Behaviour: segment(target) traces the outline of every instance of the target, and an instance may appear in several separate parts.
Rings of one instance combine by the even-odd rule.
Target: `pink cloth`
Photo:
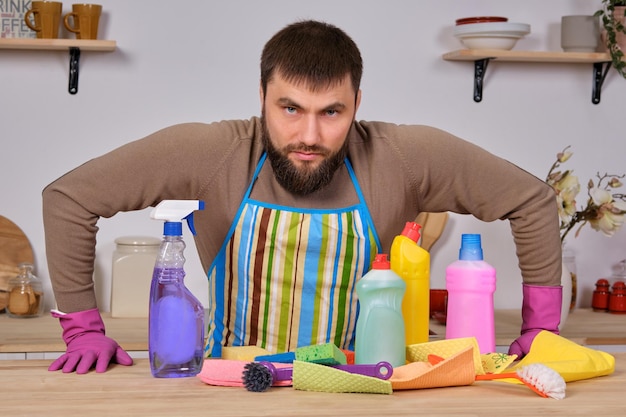
[[[242,379],[245,365],[250,361],[231,360],[225,359],[205,359],[201,372],[197,376],[203,382],[210,385],[222,386],[244,387]],[[292,380],[275,381],[271,386],[292,386]],[[277,368],[291,367],[291,364],[277,363],[272,364]]]

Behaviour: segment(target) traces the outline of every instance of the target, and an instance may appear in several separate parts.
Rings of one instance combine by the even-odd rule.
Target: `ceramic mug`
[[[24,21],[29,28],[36,32],[37,38],[53,39],[58,37],[58,33],[59,25],[62,13],[62,2],[46,1],[31,1],[31,9],[26,12],[24,16]],[[31,20],[31,14],[33,16],[34,24]]]
[[[562,16],[561,23],[561,43],[562,49],[566,52],[583,52],[592,53],[597,51],[600,39],[599,19],[592,15],[574,15],[570,16]]]
[[[99,20],[103,6],[96,4],[72,4],[72,11],[64,16],[63,23],[67,30],[75,33],[77,39],[97,39]],[[69,24],[71,19],[73,24]]]

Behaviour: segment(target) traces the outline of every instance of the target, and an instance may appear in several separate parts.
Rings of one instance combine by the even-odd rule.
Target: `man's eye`
[[[285,111],[290,114],[296,113],[296,111],[297,111],[295,107],[285,107]]]
[[[333,116],[339,113],[337,111],[333,109],[330,109],[326,111],[326,114],[329,116]]]

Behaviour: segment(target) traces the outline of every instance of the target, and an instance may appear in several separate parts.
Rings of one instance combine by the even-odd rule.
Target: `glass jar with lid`
[[[23,263],[19,265],[19,275],[9,280],[8,287],[9,296],[6,309],[9,316],[16,318],[22,318],[37,317],[42,315],[44,304],[42,283],[33,273],[34,264],[28,263]]]

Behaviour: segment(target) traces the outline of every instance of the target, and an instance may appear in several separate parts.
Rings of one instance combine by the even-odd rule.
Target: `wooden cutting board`
[[[0,312],[2,312],[6,306],[8,301],[8,281],[19,274],[18,264],[25,262],[34,263],[34,258],[33,251],[30,243],[27,237],[19,227],[7,218],[0,216]]]

